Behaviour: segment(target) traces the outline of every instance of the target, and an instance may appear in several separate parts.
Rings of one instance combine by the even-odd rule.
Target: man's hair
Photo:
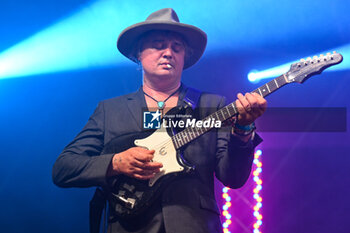
[[[145,39],[150,33],[157,32],[157,31],[164,32],[168,34],[170,33],[174,33],[180,37],[184,45],[185,51],[184,64],[186,64],[189,59],[193,54],[193,50],[188,44],[184,37],[180,34],[172,31],[164,30],[152,30],[142,34],[138,39],[132,51],[131,57],[133,61],[139,64],[141,63],[140,58],[141,53],[142,51],[142,47]]]

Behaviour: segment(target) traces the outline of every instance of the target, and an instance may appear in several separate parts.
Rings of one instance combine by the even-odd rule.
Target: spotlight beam
[[[113,1],[109,0],[102,0],[80,9],[75,13],[47,28],[35,34],[27,39],[4,51],[0,55],[0,79],[18,77],[71,70],[91,68],[118,64],[128,61],[117,53],[115,44],[117,37],[116,32],[122,30],[122,26],[126,19],[123,19],[126,13],[122,14],[118,10],[123,10],[121,6],[117,7],[113,6]]]

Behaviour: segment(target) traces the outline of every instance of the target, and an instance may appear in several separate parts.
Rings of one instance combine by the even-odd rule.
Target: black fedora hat
[[[142,22],[132,25],[128,27],[122,31],[118,38],[117,45],[120,52],[125,56],[133,61],[137,61],[137,55],[135,49],[135,47],[141,35],[149,31],[156,30],[166,30],[176,32],[183,36],[187,43],[190,48],[192,48],[193,52],[189,58],[185,60],[184,69],[185,69],[195,64],[199,60],[203,53],[205,49],[207,42],[207,37],[205,32],[198,28],[194,26],[187,24],[180,23],[178,17],[176,13],[173,9],[169,8],[165,8],[154,12],[148,16],[146,20]]]

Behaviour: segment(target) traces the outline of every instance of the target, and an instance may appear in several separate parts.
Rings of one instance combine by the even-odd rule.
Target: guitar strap
[[[183,99],[184,102],[194,110],[197,106],[198,102],[202,92],[196,89],[188,87],[186,91],[186,93]]]

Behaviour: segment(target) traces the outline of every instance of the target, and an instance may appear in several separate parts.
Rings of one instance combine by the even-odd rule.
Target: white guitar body
[[[155,151],[153,161],[162,163],[163,165],[159,173],[156,174],[155,177],[149,180],[149,186],[152,187],[159,178],[170,173],[179,172],[183,171],[184,167],[179,164],[177,160],[177,152],[171,139],[171,138],[167,132],[166,128],[160,128],[151,135],[146,138],[142,139],[135,140],[134,143],[137,146],[145,148],[150,150],[154,149]]]

